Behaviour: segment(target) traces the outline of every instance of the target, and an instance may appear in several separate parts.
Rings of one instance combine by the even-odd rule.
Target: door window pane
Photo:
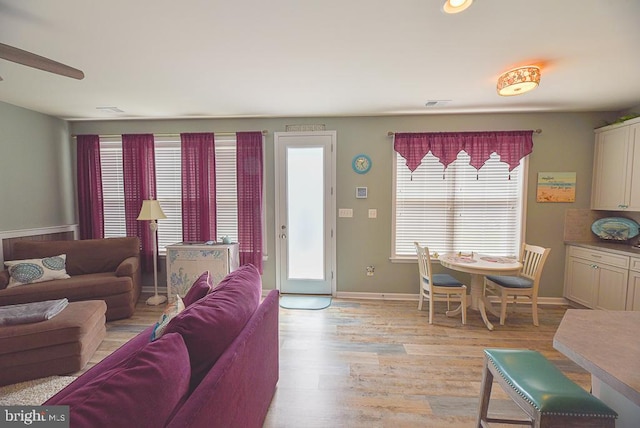
[[[287,152],[287,172],[288,230],[282,231],[287,235],[288,251],[288,279],[324,279],[324,195],[323,180],[324,182],[323,148],[318,147],[304,148],[298,148],[288,147]]]

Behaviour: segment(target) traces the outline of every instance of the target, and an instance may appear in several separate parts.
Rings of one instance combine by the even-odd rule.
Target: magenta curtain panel
[[[182,133],[181,137],[182,193],[182,224],[183,240],[188,241],[207,241],[216,239],[216,219],[215,146],[213,133]]]
[[[262,223],[263,202],[262,198],[263,178],[263,139],[262,132],[236,132],[237,142],[237,159],[236,164],[238,212],[238,234],[240,258],[240,265],[253,264],[262,274],[263,270],[262,246],[263,248]]]
[[[421,163],[422,158],[430,151],[446,167],[456,159],[459,152],[464,150],[471,158],[470,164],[477,169],[481,168],[494,152],[500,156],[501,161],[507,163],[510,171],[519,165],[520,160],[532,152],[533,144],[533,130],[525,131],[470,132],[407,133],[395,133],[394,148],[406,161],[406,165],[413,173]]]
[[[78,135],[76,139],[77,147],[77,173],[79,224],[80,239],[99,239],[104,237],[104,220],[103,197],[100,152],[100,141],[98,135]]]
[[[128,236],[139,236],[141,243],[141,257],[144,272],[153,272],[153,243],[148,221],[137,221],[143,199],[156,199],[155,155],[153,134],[122,134],[123,174],[126,230]]]

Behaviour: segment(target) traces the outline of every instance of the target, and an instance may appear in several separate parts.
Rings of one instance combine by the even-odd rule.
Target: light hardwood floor
[[[566,375],[586,389],[590,383],[590,375],[552,348],[552,338],[567,307],[543,306],[539,307],[540,327],[533,327],[529,308],[526,304],[508,312],[507,326],[498,325],[493,332],[486,330],[478,312],[468,311],[468,325],[462,326],[459,317],[447,318],[444,314],[446,303],[437,304],[433,325],[428,325],[428,311],[417,311],[417,302],[368,300],[334,299],[329,308],[317,311],[280,309],[280,380],[264,426],[268,428],[383,427],[474,427],[476,419],[484,348],[493,347],[521,348],[538,350],[558,366]],[[163,308],[146,306],[142,297],[133,318],[108,323],[107,337],[89,364],[93,365],[143,329],[155,322]],[[519,410],[495,384],[489,413],[521,417]]]

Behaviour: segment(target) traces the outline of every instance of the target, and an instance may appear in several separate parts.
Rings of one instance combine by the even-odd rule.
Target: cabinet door
[[[627,293],[626,310],[640,311],[640,272],[631,271],[629,277],[628,282]]]
[[[594,170],[591,203],[591,209],[622,210],[629,204],[628,197],[631,177],[628,173],[628,168],[632,161],[628,155],[630,126],[622,126],[596,134],[596,140],[594,158]]]
[[[595,265],[598,272],[598,284],[595,309],[618,310],[625,310],[627,293],[628,271],[629,270],[606,265]]]
[[[640,211],[640,124],[630,125],[629,133],[630,145],[630,150],[629,157],[632,161],[630,184],[629,206],[626,210],[633,211]]]
[[[595,300],[595,292],[597,284],[597,269],[594,269],[594,263],[587,260],[574,257],[567,257],[567,272],[565,280],[565,297],[587,307],[592,308]]]

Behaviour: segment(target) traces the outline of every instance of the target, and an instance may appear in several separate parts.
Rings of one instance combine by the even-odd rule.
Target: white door
[[[276,205],[276,275],[277,287],[282,293],[332,295],[335,290],[335,240],[334,236],[335,224],[335,156],[336,131],[315,131],[313,132],[276,132],[274,136],[275,151]]]

